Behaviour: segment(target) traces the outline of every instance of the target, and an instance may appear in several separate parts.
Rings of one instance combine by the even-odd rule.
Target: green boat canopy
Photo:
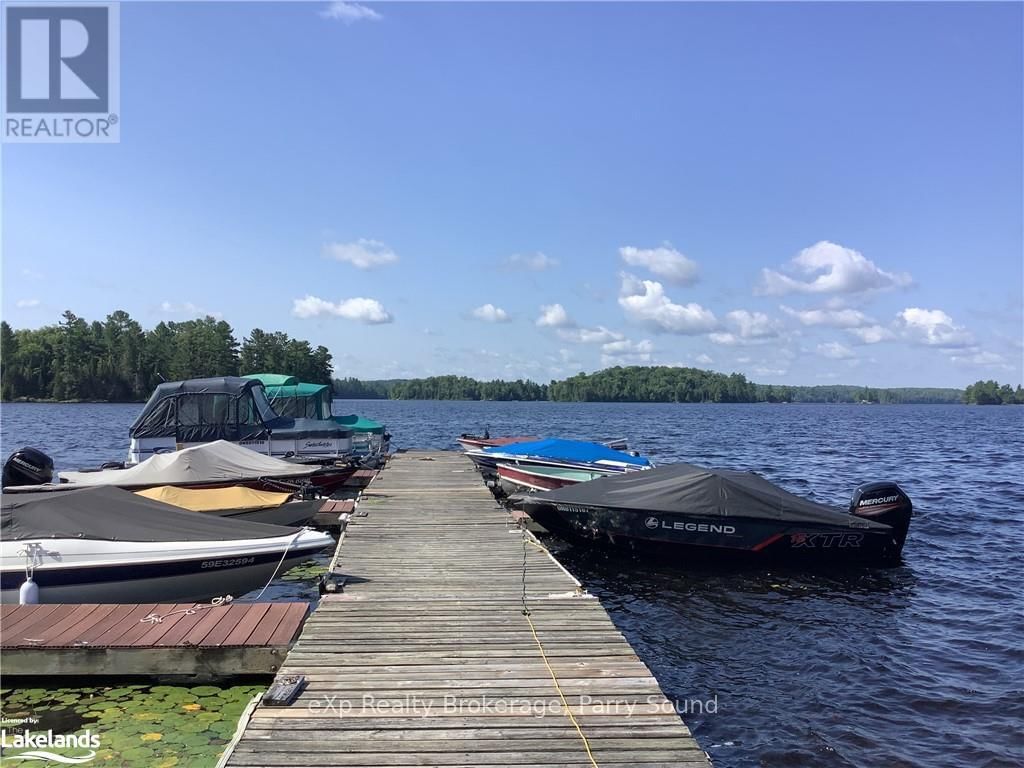
[[[274,411],[279,415],[294,418],[331,419],[340,426],[357,433],[384,434],[385,426],[379,422],[353,414],[345,416],[333,416],[331,406],[333,395],[331,387],[327,385],[299,382],[296,377],[279,374],[262,373],[249,375],[243,378],[257,379],[264,384],[266,394]]]
[[[305,418],[321,420],[328,420],[332,418],[331,405],[333,394],[331,387],[323,384],[301,383],[296,377],[277,374],[253,374],[244,378],[256,379],[262,382],[273,410],[279,415],[294,418]]]
[[[345,416],[335,416],[333,420],[340,425],[357,433],[383,434],[386,427],[382,424],[373,420],[353,414]]]
[[[258,373],[256,374],[250,374],[243,376],[243,378],[256,379],[261,381],[265,387],[278,386],[293,386],[299,384],[299,380],[294,376],[269,373]]]

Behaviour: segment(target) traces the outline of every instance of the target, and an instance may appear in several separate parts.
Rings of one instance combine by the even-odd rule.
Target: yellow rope
[[[556,674],[549,663],[545,652],[529,613],[523,612],[528,622],[534,639],[541,654],[542,659],[551,677],[553,683],[562,703],[565,713],[572,723],[582,741],[591,764],[595,768],[600,768],[594,757],[588,740],[584,734],[578,722],[571,711],[565,696],[559,684]]]

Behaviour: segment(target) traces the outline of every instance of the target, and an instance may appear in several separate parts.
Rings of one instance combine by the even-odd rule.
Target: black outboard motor
[[[52,481],[54,465],[52,459],[40,450],[29,447],[24,447],[11,454],[4,465],[2,475],[2,487],[44,484]]]
[[[849,511],[850,515],[862,517],[888,525],[893,528],[895,550],[889,554],[894,558],[898,559],[906,537],[913,512],[911,500],[894,481],[880,481],[861,485],[854,491]]]

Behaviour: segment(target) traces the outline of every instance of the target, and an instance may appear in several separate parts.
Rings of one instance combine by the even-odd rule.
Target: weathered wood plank
[[[306,676],[307,688],[289,708],[257,707],[227,764],[237,766],[458,766],[592,766],[576,728],[566,715],[562,696],[589,740],[599,765],[709,767],[708,761],[650,673],[600,605],[537,541],[517,527],[460,454],[434,452],[399,454],[363,494],[335,556],[335,571],[348,577],[342,593],[325,596],[296,641],[279,674]],[[522,614],[524,557],[529,618]],[[551,681],[553,670],[562,693]]]

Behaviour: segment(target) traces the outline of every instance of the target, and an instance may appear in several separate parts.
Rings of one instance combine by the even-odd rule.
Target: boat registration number
[[[253,564],[256,558],[252,557],[241,557],[239,558],[233,558],[204,561],[201,565],[202,569],[222,568],[229,567],[235,567]]]

